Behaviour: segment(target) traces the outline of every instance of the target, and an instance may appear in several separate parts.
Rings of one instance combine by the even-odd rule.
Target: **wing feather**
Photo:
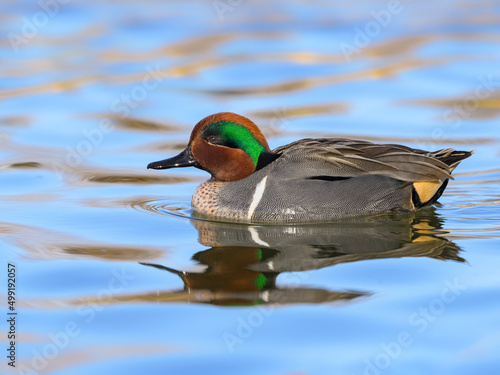
[[[320,139],[303,139],[275,149],[274,152],[282,155],[278,160],[283,159],[281,166],[289,165],[293,166],[295,175],[299,178],[321,174],[330,176],[347,177],[353,177],[365,175],[383,175],[392,177],[399,180],[408,182],[419,181],[441,181],[452,178],[450,166],[434,157],[441,154],[446,155],[452,151],[448,149],[430,153],[426,151],[414,149],[402,145],[382,144],[374,144],[370,142],[354,140],[318,138]],[[288,164],[283,163],[286,159]]]

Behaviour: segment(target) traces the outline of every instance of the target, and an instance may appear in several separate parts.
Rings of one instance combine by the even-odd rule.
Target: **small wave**
[[[144,212],[185,218],[188,219],[193,219],[191,205],[189,200],[181,200],[159,199],[141,199],[130,202],[130,205],[133,209]]]

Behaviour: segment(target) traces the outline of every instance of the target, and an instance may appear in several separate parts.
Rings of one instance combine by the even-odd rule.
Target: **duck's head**
[[[197,123],[192,132],[186,149],[178,155],[168,159],[150,163],[147,168],[152,169],[163,169],[193,166],[207,171],[212,175],[212,179],[220,181],[236,181],[247,177],[257,170],[265,166],[276,159],[278,155],[272,153],[264,136],[256,125],[250,120],[242,116],[228,112],[223,112],[208,116]]]

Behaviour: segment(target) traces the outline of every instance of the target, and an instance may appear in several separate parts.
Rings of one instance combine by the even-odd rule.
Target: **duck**
[[[222,112],[207,116],[196,124],[191,133],[187,147],[176,156],[147,164],[148,169],[165,169],[187,167],[194,167],[208,172],[212,177],[197,187],[192,196],[191,203],[193,212],[202,217],[217,221],[230,221],[256,223],[299,223],[336,221],[354,217],[411,212],[433,205],[444,192],[453,171],[461,161],[471,156],[474,151],[459,151],[449,148],[431,152],[396,144],[379,144],[361,140],[341,138],[305,138],[271,150],[265,137],[256,124],[246,117],[230,112]]]

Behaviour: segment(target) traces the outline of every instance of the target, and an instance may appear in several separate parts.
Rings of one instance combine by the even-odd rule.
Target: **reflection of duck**
[[[448,149],[430,152],[392,144],[376,144],[364,141],[345,139],[303,139],[271,151],[264,136],[256,125],[248,119],[233,113],[220,113],[203,118],[193,129],[187,148],[176,157],[148,164],[148,168],[159,169],[193,166],[208,171],[212,178],[198,187],[191,200],[194,210],[210,217],[250,222],[300,222],[323,221],[348,217],[394,212],[408,212],[434,204],[444,191],[454,169],[464,159],[470,156],[471,152]]]
[[[280,287],[276,285],[276,277],[283,272],[294,272],[317,269],[341,263],[381,258],[416,257],[424,256],[437,259],[463,261],[458,255],[460,248],[450,241],[440,236],[441,221],[432,209],[405,215],[372,217],[368,219],[336,224],[279,226],[253,226],[195,220],[194,224],[199,233],[199,243],[212,248],[193,254],[193,259],[208,267],[202,272],[183,272],[165,266],[143,263],[143,264],[172,272],[180,276],[184,283],[184,290],[151,295],[157,301],[174,301],[197,302],[228,305],[266,303],[284,304],[289,303],[317,303],[351,299],[368,294],[361,292],[333,292],[322,289]],[[298,273],[295,281],[302,279]]]
[[[229,247],[216,247],[194,254],[193,259],[207,266],[203,273],[179,271],[168,267],[153,264],[141,263],[177,274],[184,282],[184,290],[177,293],[184,296],[186,301],[209,303],[220,305],[241,305],[271,303],[283,304],[290,303],[314,303],[329,302],[337,300],[346,300],[358,297],[365,293],[347,292],[332,292],[320,289],[294,287],[280,288],[276,287],[276,279],[279,273],[272,270],[266,270],[262,271],[251,269],[252,265],[264,263],[276,256],[278,252],[276,250],[264,248],[227,246]]]

